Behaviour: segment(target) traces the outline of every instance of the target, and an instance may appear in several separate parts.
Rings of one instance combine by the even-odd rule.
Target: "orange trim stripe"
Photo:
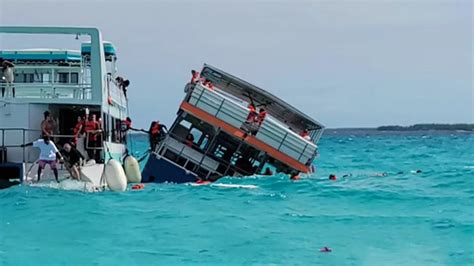
[[[219,127],[226,132],[238,138],[242,139],[245,135],[243,131],[231,125],[224,121],[213,116],[197,107],[194,106],[185,101],[181,104],[180,108],[185,111],[197,117],[202,120],[215,126]],[[309,168],[307,166],[276,149],[252,136],[248,135],[245,139],[245,142],[254,147],[258,149],[266,152],[274,158],[292,167],[297,170],[305,173],[309,172]]]

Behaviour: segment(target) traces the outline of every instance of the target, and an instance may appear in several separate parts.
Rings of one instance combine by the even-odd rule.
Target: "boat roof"
[[[322,129],[325,127],[320,123],[286,102],[275,96],[269,92],[221,70],[205,63],[200,75],[210,80],[220,89],[232,95],[248,102],[250,96],[256,105],[262,104],[267,106],[265,108],[268,113],[284,122],[301,130],[306,129],[311,130]]]
[[[53,49],[22,49],[20,50],[6,50],[0,51],[0,57],[7,60],[12,61],[60,61],[81,62],[81,55],[80,51],[75,50]]]
[[[116,55],[116,48],[113,43],[107,41],[103,41],[104,51],[105,55]],[[91,50],[91,43],[89,42],[83,42],[81,45],[81,50],[82,54],[90,54]]]

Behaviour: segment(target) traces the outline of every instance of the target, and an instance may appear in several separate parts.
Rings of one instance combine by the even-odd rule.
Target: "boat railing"
[[[0,149],[4,150],[13,149],[14,152],[10,153],[13,155],[14,161],[28,162],[28,159],[26,157],[26,150],[27,148],[22,145],[29,143],[33,138],[33,136],[37,136],[33,139],[37,139],[40,136],[41,130],[30,129],[24,128],[0,128],[0,140],[1,142]],[[10,144],[5,144],[8,142]]]
[[[282,152],[304,164],[312,161],[317,153],[317,146],[312,142],[304,139],[270,115],[267,116],[259,129],[256,138],[275,149]],[[217,89],[211,90],[199,84],[196,84],[188,97],[189,103],[237,128],[241,128],[242,124],[246,121],[249,109],[238,102],[225,96]]]
[[[227,170],[231,168],[247,175],[255,174],[236,165],[234,165],[229,161],[227,161],[208,153],[207,148],[204,150],[194,143],[193,142],[192,146],[185,145],[186,139],[182,137],[172,133],[168,133],[169,138],[164,139],[164,147],[172,151],[178,155],[178,157],[183,157],[187,159],[187,162],[183,166],[185,168],[189,161],[195,164],[199,167],[202,167],[211,173],[212,172],[219,174],[223,176],[229,171]],[[225,170],[220,172],[219,169],[219,164],[225,165]]]
[[[15,98],[24,99],[42,99],[46,100],[51,99],[63,99],[86,100],[92,100],[92,89],[91,84],[79,84],[57,83],[14,83],[8,84],[3,81],[0,85],[0,90],[4,92],[1,96],[8,98],[12,98],[13,94],[12,90],[15,89]]]

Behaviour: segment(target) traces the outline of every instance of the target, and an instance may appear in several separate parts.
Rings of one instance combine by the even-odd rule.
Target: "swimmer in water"
[[[320,249],[320,252],[326,253],[329,252],[333,252],[331,251],[333,250],[328,247],[324,247]]]
[[[337,176],[334,174],[330,174],[329,176],[329,180],[336,181],[337,180]]]
[[[352,177],[352,174],[350,173],[348,174],[346,174],[342,176],[342,178],[351,177]]]

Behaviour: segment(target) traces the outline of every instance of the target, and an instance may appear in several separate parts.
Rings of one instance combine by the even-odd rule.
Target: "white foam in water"
[[[54,180],[49,180],[41,181],[38,183],[31,183],[30,186],[35,187],[42,187],[55,189],[64,190],[73,190],[87,192],[95,192],[97,191],[91,183],[75,180],[70,179],[66,179],[61,181],[58,183]]]
[[[255,189],[259,187],[255,185],[248,185],[230,184],[224,184],[220,183],[218,184],[211,184],[212,187],[230,188],[238,188],[251,189]]]

